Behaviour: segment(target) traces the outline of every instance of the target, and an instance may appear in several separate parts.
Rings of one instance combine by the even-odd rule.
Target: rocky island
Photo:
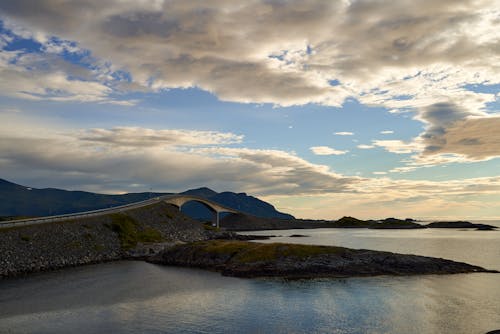
[[[474,272],[492,272],[480,267],[442,259],[367,250],[357,250],[339,247],[290,244],[265,244],[245,241],[258,237],[241,235],[230,231],[221,231],[186,216],[176,206],[163,202],[95,217],[84,217],[72,220],[0,229],[0,277],[10,277],[33,272],[51,270],[86,264],[128,259],[143,260],[161,264],[203,268],[218,271],[226,275],[245,277],[273,276],[294,277],[320,277],[390,275],[447,274]],[[416,228],[414,222],[389,219],[382,222],[361,221],[348,217],[336,223],[337,227],[366,227],[397,228],[401,227]],[[255,217],[254,221],[262,220]]]
[[[491,225],[485,224],[481,224],[473,223],[466,221],[436,221],[425,225],[425,227],[430,228],[448,228],[471,229],[473,228],[479,230],[495,230],[496,228],[497,227]]]
[[[297,278],[338,277],[390,275],[449,274],[479,272],[498,272],[467,264],[444,259],[421,256],[369,250],[358,250],[341,247],[274,243],[259,243],[239,241],[210,240],[176,245],[148,258],[149,262],[166,265],[171,265],[200,268],[217,271],[227,276],[246,277],[274,277]]]

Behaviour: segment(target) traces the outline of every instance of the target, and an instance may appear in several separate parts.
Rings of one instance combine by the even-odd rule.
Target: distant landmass
[[[16,184],[0,178],[0,217],[17,217],[22,216],[29,217],[55,215],[94,210],[133,203],[153,197],[169,194],[165,193],[152,192],[130,193],[118,195],[111,195],[80,191],[73,191],[51,188],[38,189]],[[188,194],[202,197],[245,213],[261,217],[293,219],[291,215],[279,212],[270,204],[254,197],[241,193],[226,192],[218,193],[208,188],[199,188],[185,191],[181,194]],[[210,219],[210,212],[201,204],[194,202],[189,202],[182,207],[182,211],[186,214],[197,219]]]

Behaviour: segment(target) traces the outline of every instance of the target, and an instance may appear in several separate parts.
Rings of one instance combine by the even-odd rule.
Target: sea
[[[35,274],[22,278],[0,280],[0,333],[374,333],[424,333],[477,334],[500,329],[500,274],[475,273],[450,275],[388,276],[353,278],[298,280],[272,279],[244,279],[222,276],[218,273],[195,269],[161,266],[138,261],[120,261]],[[247,234],[276,235],[271,240],[258,242],[289,242],[307,244],[332,245],[440,257],[500,270],[500,231],[481,231],[454,229],[390,230],[345,229],[303,229],[299,230],[254,231]],[[484,223],[500,226],[500,221],[489,221]],[[305,237],[289,237],[298,233]]]

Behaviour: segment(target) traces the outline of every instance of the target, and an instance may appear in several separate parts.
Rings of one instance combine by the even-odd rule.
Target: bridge
[[[0,222],[0,229],[14,227],[27,226],[55,222],[74,220],[83,218],[101,216],[114,213],[119,213],[124,211],[143,207],[162,202],[168,203],[178,207],[180,211],[185,203],[193,201],[201,203],[212,212],[216,215],[216,226],[219,227],[219,223],[220,213],[224,212],[231,213],[239,213],[239,211],[224,206],[201,197],[189,195],[165,195],[163,196],[155,197],[147,200],[109,208],[62,215],[50,216],[16,220]]]

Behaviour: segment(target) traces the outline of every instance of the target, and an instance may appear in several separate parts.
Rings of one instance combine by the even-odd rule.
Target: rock
[[[357,250],[340,247],[273,243],[265,244],[240,241],[233,241],[211,240],[180,245],[161,252],[147,261],[161,264],[203,268],[220,272],[224,275],[242,277],[271,277],[275,276],[293,278],[334,277],[388,275],[447,274],[475,272],[493,272],[480,267],[444,259],[428,257],[367,250]]]
[[[139,258],[149,256],[164,249],[168,243],[176,240],[185,242],[200,240],[206,240],[210,238],[202,224],[183,215],[177,208],[165,203],[161,203],[151,206],[122,212],[127,219],[132,222],[134,235],[139,242],[128,249],[124,249],[119,234],[112,226],[113,220],[111,216],[93,217],[65,222],[51,223],[0,230],[0,277],[9,277],[37,271],[52,270],[71,266],[133,258]],[[140,241],[141,237],[147,239],[152,235],[161,237],[162,241],[158,245]]]
[[[438,222],[433,222],[426,225],[424,225],[428,228],[461,228],[459,229],[466,228],[474,228],[484,230],[491,230],[496,229],[496,227],[491,225],[483,224],[476,224],[466,221],[436,221]]]

